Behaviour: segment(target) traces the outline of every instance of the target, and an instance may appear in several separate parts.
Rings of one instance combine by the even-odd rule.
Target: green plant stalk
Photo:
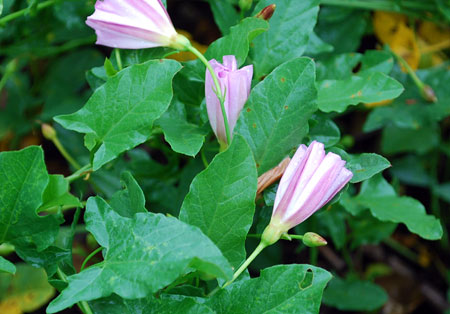
[[[77,303],[77,305],[81,311],[85,314],[93,314],[93,312],[86,301],[81,301]],[[66,283],[68,282],[66,274],[58,267],[57,268],[57,274],[60,279]]]
[[[404,66],[407,71],[408,74],[412,79],[420,91],[422,91],[425,85],[420,79],[415,72],[407,62],[399,55],[393,51],[391,49],[391,52],[395,57],[398,61],[400,63]]]
[[[9,79],[16,70],[17,68],[17,59],[12,59],[6,66],[5,72],[4,74],[0,80],[0,93],[6,84]]]
[[[120,71],[123,69],[121,56],[120,54],[120,50],[117,48],[114,49],[117,64],[118,68],[119,72]]]
[[[65,179],[70,183],[78,179],[83,176],[86,172],[90,170],[92,166],[91,167],[91,163],[80,168],[74,173],[71,175],[66,177]]]
[[[28,12],[28,8],[27,8],[20,10],[7,15],[2,18],[0,18],[0,25],[4,24],[10,21],[20,17],[24,15]],[[41,10],[54,4],[60,0],[48,0],[38,4],[36,8],[37,11]]]
[[[191,45],[185,47],[188,50],[198,57],[207,68],[211,74],[216,89],[215,92],[219,100],[224,121],[225,128],[227,140],[228,147],[231,143],[231,138],[229,124],[228,119],[226,113],[224,102],[225,102],[225,96],[222,90],[221,89],[218,79],[213,69],[208,61],[201,52],[199,52],[196,48]]]
[[[412,1],[401,1],[399,5],[393,1],[385,0],[369,1],[365,0],[321,0],[321,4],[327,5],[348,7],[355,8],[371,10],[378,10],[398,12],[404,12],[400,9],[404,8],[407,9],[411,9],[427,11],[434,11],[434,6],[427,3],[426,2],[420,3]]]
[[[80,271],[82,271],[85,267],[88,261],[100,251],[104,248],[102,247],[100,247],[98,248],[92,252],[86,257],[81,266]]]
[[[282,234],[280,238],[281,239],[285,240],[289,240],[289,241],[293,239],[301,240],[303,239],[303,235],[287,234]],[[254,238],[261,238],[262,235],[260,234],[248,234],[247,237]]]
[[[57,137],[56,136],[50,140],[52,140],[52,141],[59,151],[63,156],[72,166],[78,170],[82,169],[81,168],[81,167],[78,163],[67,151],[62,145]]]

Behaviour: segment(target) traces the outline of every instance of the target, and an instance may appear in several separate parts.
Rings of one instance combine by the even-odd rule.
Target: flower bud
[[[241,10],[241,11],[245,12],[249,10],[251,8],[252,4],[253,1],[251,0],[239,0],[239,6]]]
[[[234,55],[223,56],[223,65],[213,59],[209,61],[218,79],[222,92],[225,94],[224,105],[230,129],[231,134],[238,119],[239,115],[249,96],[251,87],[251,82],[253,74],[253,65],[246,66],[237,70],[237,62]],[[228,144],[227,140],[225,127],[219,99],[216,94],[214,82],[210,72],[206,69],[205,88],[206,106],[211,127],[215,134],[221,144]]]
[[[44,123],[43,123],[41,127],[41,130],[44,137],[49,140],[52,140],[56,138],[57,134],[55,130],[51,125]]]
[[[276,8],[276,4],[271,4],[262,9],[259,13],[256,14],[255,17],[269,21],[272,16],[273,15]]]
[[[426,100],[430,102],[437,102],[438,100],[433,89],[428,85],[424,85],[421,91],[422,97]]]
[[[281,228],[282,233],[286,232],[291,228],[299,224],[308,218],[327,203],[349,182],[353,175],[352,172],[345,168],[345,162],[337,155],[331,152],[325,155],[324,144],[314,141],[308,147],[301,145],[291,160],[280,181],[275,199],[273,212],[270,224],[274,225],[275,228]]]
[[[97,44],[115,48],[130,49],[152,48],[153,47],[166,46],[181,50],[186,43],[187,38],[180,38],[176,31],[164,6],[160,0],[136,0],[132,1],[116,0],[98,0],[95,5],[95,12],[87,18],[86,24],[96,30],[97,38]]]
[[[306,233],[305,233],[302,240],[303,244],[304,244],[309,247],[316,247],[323,246],[327,245],[327,241],[324,238],[317,234],[313,232],[308,232]]]

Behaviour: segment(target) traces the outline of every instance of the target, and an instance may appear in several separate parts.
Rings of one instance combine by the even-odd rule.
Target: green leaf
[[[34,312],[36,311],[50,300],[56,291],[47,281],[47,277],[44,270],[24,264],[17,264],[17,271],[15,275],[0,273],[0,287],[4,288],[0,293],[1,301],[0,308],[4,309],[9,307],[7,306],[1,306],[8,304],[13,308],[12,313]],[[5,313],[9,313],[7,309]]]
[[[315,72],[313,60],[307,58],[297,58],[283,64],[276,69],[261,82],[253,88],[245,107],[242,112],[235,128],[235,132],[240,134],[246,139],[252,150],[256,161],[259,174],[263,173],[278,164],[292,149],[296,149],[308,132],[308,121],[317,108],[316,100],[317,94],[315,86]]]
[[[325,42],[314,32],[312,32],[309,39],[308,46],[304,52],[304,55],[309,56],[315,56],[321,54],[321,53],[332,52],[334,48],[330,45]]]
[[[49,175],[49,182],[44,192],[42,199],[43,204],[39,207],[38,212],[49,211],[55,211],[62,207],[71,208],[82,207],[82,204],[79,199],[69,193],[69,184],[67,180],[61,175]]]
[[[48,183],[49,178],[44,161],[43,150],[39,147],[35,146],[31,146],[20,151],[4,152],[0,153],[0,181],[2,185],[0,192],[0,243],[7,241],[17,246],[27,243],[32,242],[36,244],[39,250],[44,249],[53,243],[58,233],[60,221],[55,215],[51,215],[43,217],[38,216],[36,211],[42,203],[42,197]]]
[[[214,16],[214,19],[221,32],[225,35],[230,32],[230,27],[239,23],[240,18],[239,14],[234,7],[230,1],[225,0],[208,0],[209,5],[210,3],[211,10]]]
[[[324,304],[334,307],[342,311],[372,311],[378,309],[386,303],[388,299],[387,293],[379,286],[369,281],[357,280],[345,280],[335,276],[330,282],[324,292],[323,299]]]
[[[406,152],[415,152],[419,154],[423,154],[438,146],[440,142],[440,131],[439,124],[433,123],[428,126],[420,126],[416,129],[406,128],[400,128],[393,125],[389,125],[383,129],[381,144],[383,153],[388,154],[392,154]]]
[[[220,249],[234,268],[238,267],[246,257],[245,248],[246,237],[253,220],[257,183],[257,174],[254,160],[249,146],[240,135],[235,135],[229,148],[215,157],[207,169],[197,175],[190,186],[190,190],[183,203],[180,213],[180,219],[189,224],[199,227]]]
[[[112,197],[109,204],[118,214],[124,217],[131,218],[137,213],[141,212],[146,213],[147,211],[145,207],[145,198],[144,194],[142,190],[130,172],[126,171],[121,174],[121,181],[124,187],[124,190],[116,192]]]
[[[170,314],[174,313],[193,314],[212,314],[214,313],[208,306],[198,303],[191,298],[183,298],[179,296],[175,299],[171,299],[166,297],[162,297],[158,299],[151,297],[129,300],[120,298],[116,295],[112,295],[111,297],[106,298],[89,302],[93,311],[97,314],[134,314],[138,313],[153,314]]]
[[[309,137],[310,141],[315,140],[324,144],[326,148],[330,147],[338,143],[341,135],[338,127],[333,121],[322,116],[316,115],[311,119],[314,124],[312,127],[310,125]]]
[[[0,0],[0,17],[3,11],[3,0]]]
[[[404,196],[397,196],[392,187],[381,175],[378,175],[363,183],[360,192],[353,200],[360,205],[370,209],[373,216],[382,221],[385,221],[405,224],[409,230],[425,239],[432,240],[441,239],[443,231],[440,221],[432,215],[427,215],[424,206],[418,201],[412,198]]]
[[[174,218],[152,213],[137,213],[132,219],[120,216],[100,197],[88,199],[85,217],[86,227],[94,236],[99,244],[104,248],[104,261],[88,268],[77,274],[68,277],[68,286],[56,299],[52,301],[47,309],[47,313],[54,313],[62,310],[82,300],[88,301],[109,296],[113,293],[128,299],[141,298],[155,292],[171,283],[180,276],[194,270],[198,270],[223,279],[229,279],[232,274],[231,267],[219,250],[198,228],[187,225]]]
[[[372,244],[373,245],[377,245],[386,238],[390,237],[397,227],[397,223],[385,222],[381,221],[373,217],[367,209],[362,212],[355,217],[348,218],[348,223],[351,229],[351,243],[350,248],[354,249],[362,245]]]
[[[349,159],[347,161],[346,167],[353,172],[353,177],[349,182],[354,183],[360,182],[366,180],[388,168],[391,167],[390,162],[385,158],[379,155],[372,153],[365,153],[358,155],[349,155]]]
[[[15,274],[16,270],[16,269],[15,265],[1,256],[0,257],[0,273],[3,272],[9,273],[11,274]]]
[[[318,313],[321,301],[323,290],[328,282],[331,278],[331,274],[320,268],[308,265],[293,265],[281,265],[262,270],[260,277],[248,280],[237,281],[214,295],[205,303],[219,314],[231,313],[236,314],[279,313]]]
[[[257,18],[250,17],[244,19],[237,25],[230,28],[230,34],[217,40],[211,44],[205,54],[206,59],[211,59],[213,58],[221,62],[224,55],[235,55],[238,67],[240,67],[245,61],[249,52],[249,47],[251,42],[256,40],[254,38],[268,30],[269,24],[264,20]]]
[[[440,198],[448,203],[450,203],[450,182],[449,182],[442,184],[438,185],[434,188],[433,193],[437,194]]]
[[[120,54],[122,61],[124,67],[147,62],[147,61],[155,59],[161,59],[167,54],[175,50],[165,47],[154,47],[156,48],[140,49],[124,49],[120,50]],[[111,58],[114,64],[116,63],[115,59],[111,54]]]
[[[391,72],[394,65],[394,62],[392,54],[386,51],[372,50],[367,50],[361,60],[361,68],[359,73],[370,72],[381,72],[387,75]]]
[[[353,70],[360,62],[363,56],[359,53],[345,53],[333,55],[327,58],[319,60],[316,64],[317,70],[317,81],[330,80],[341,80],[346,79],[350,77],[354,74]]]
[[[163,131],[165,139],[170,145],[175,152],[194,157],[200,150],[203,144],[206,135],[204,131],[196,125],[188,122],[186,116],[184,105],[178,101],[174,101],[168,111],[165,112],[162,117],[155,122],[155,125],[159,125]]]
[[[295,0],[280,0],[276,2],[276,9],[274,14],[270,20],[270,26],[269,31],[256,38],[253,42],[254,45],[249,56],[253,61],[255,69],[255,78],[259,79],[268,74],[276,67],[285,62],[301,56],[308,46],[309,38],[313,31],[316,22],[319,9],[319,0],[305,0],[301,1]],[[260,0],[254,10],[254,15],[267,6],[275,2],[272,0]]]
[[[163,114],[169,105],[172,98],[172,79],[181,67],[178,62],[171,60],[153,60],[142,64],[134,65],[121,71],[96,90],[85,106],[76,113],[55,117],[55,120],[67,129],[86,134],[85,139],[85,146],[94,153],[93,164],[93,170],[97,170],[103,165],[117,157],[121,153],[134,147],[146,141],[150,135],[153,122]]]
[[[322,40],[334,47],[334,53],[355,52],[361,44],[361,40],[367,28],[368,12],[361,10],[355,10],[342,7],[322,6],[320,10],[318,22],[315,31]]]
[[[326,80],[318,83],[318,101],[319,109],[325,112],[332,112],[330,111],[343,112],[350,105],[356,105],[360,103],[372,103],[395,98],[403,92],[403,86],[397,81],[381,72],[367,72],[342,80]]]
[[[317,220],[319,223],[327,232],[331,237],[336,248],[340,249],[344,247],[347,236],[347,229],[345,217],[346,213],[342,206],[337,204],[333,204],[329,210],[323,211],[317,214]]]

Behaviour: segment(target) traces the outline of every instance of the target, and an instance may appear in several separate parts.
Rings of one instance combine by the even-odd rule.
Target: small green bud
[[[49,140],[52,140],[56,138],[57,134],[55,130],[51,125],[44,123],[43,123],[41,127],[42,133],[45,138]]]
[[[302,240],[305,245],[309,247],[316,247],[323,246],[327,245],[327,241],[324,238],[317,234],[313,232],[309,232],[305,233]]]
[[[242,11],[245,12],[249,10],[251,8],[252,4],[253,1],[251,0],[239,0],[239,6]]]

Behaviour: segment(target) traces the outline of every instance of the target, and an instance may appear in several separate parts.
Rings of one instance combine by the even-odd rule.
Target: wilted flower
[[[246,66],[238,70],[235,56],[229,55],[223,57],[223,65],[213,59],[210,63],[218,79],[221,89],[225,94],[225,99],[224,104],[226,113],[228,120],[231,134],[236,123],[240,113],[250,93],[252,76],[253,76],[253,65]],[[210,123],[215,134],[221,143],[227,143],[226,133],[221,109],[220,102],[215,92],[215,87],[212,76],[207,69],[205,81],[205,92],[207,109]]]
[[[181,50],[190,43],[185,37],[177,33],[164,6],[160,0],[98,0],[95,5],[95,11],[92,15],[88,17],[86,23],[96,31],[98,44],[116,48],[131,49],[152,48],[150,47],[166,46]]]
[[[341,159],[337,154],[331,153],[325,154],[323,143],[313,141],[308,148],[304,144],[299,147],[282,177],[276,195],[272,217],[269,225],[264,232],[262,239],[269,244],[276,242],[283,233],[304,221],[333,198],[349,181],[353,176],[352,172],[344,167],[346,162]]]

